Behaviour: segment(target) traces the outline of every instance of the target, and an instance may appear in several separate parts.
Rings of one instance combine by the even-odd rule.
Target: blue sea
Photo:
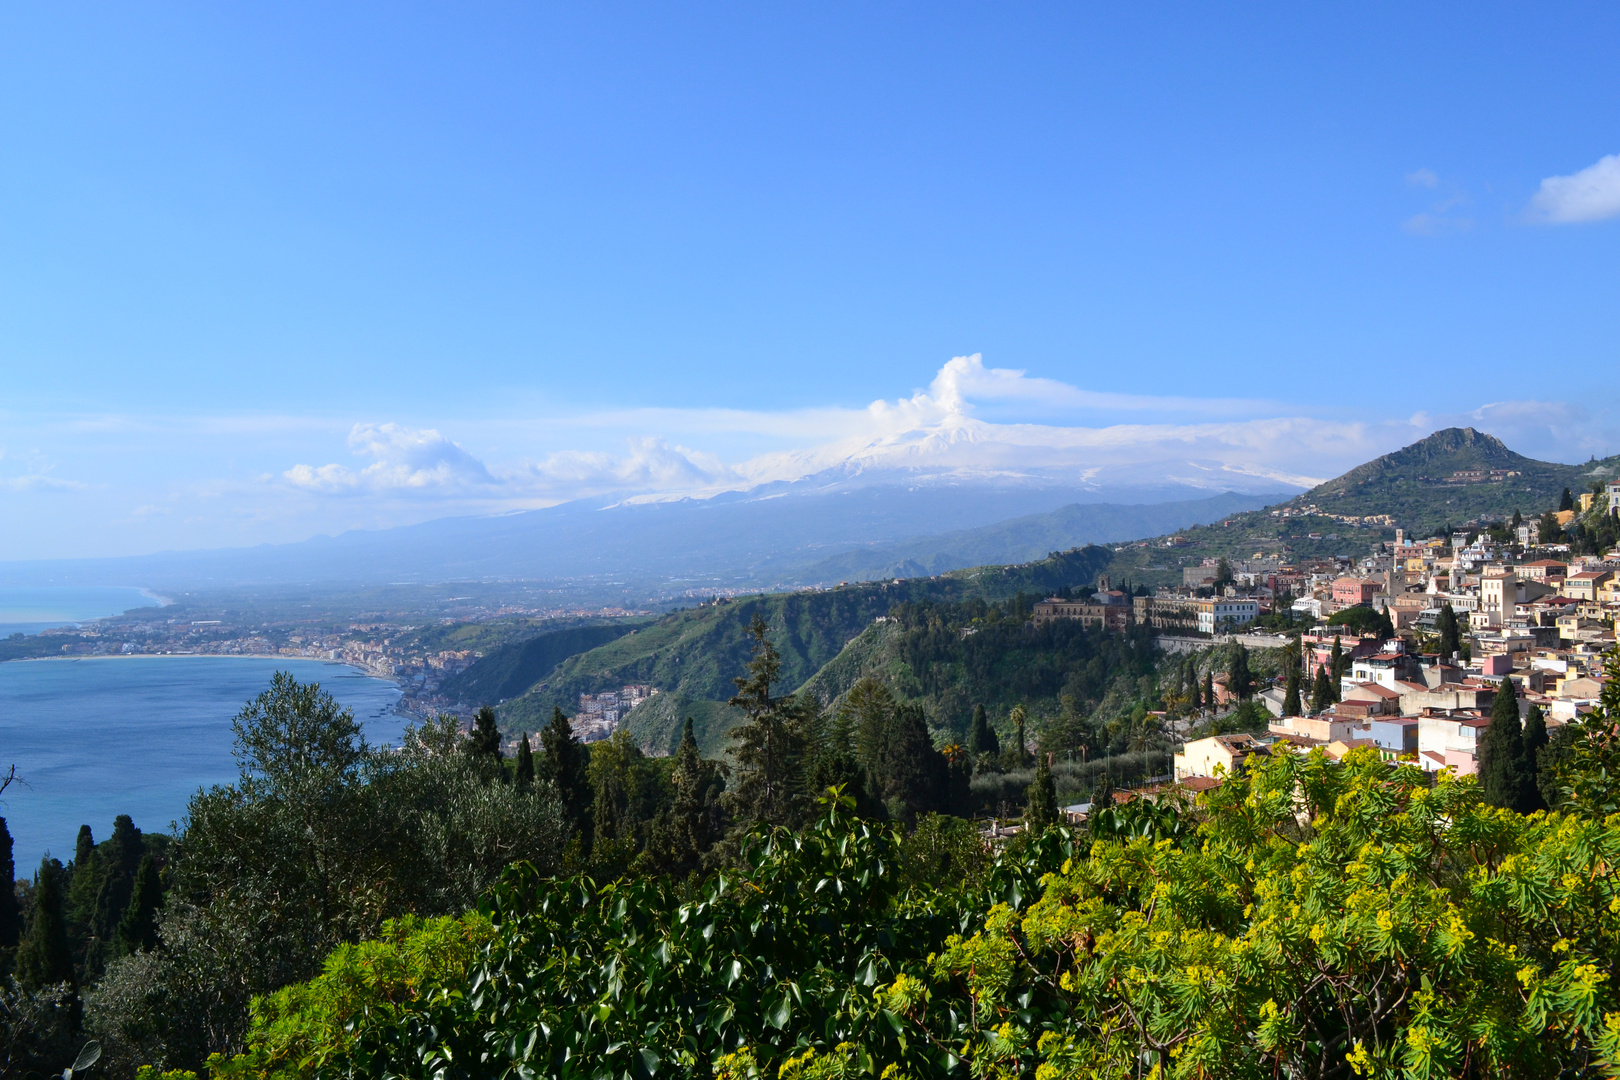
[[[134,587],[0,587],[0,638],[15,633],[33,634],[45,629],[74,625],[100,618],[122,614],[129,610],[148,607],[156,609],[163,603],[162,599],[142,589]]]
[[[302,682],[318,682],[361,721],[370,742],[398,744],[406,721],[393,710],[401,695],[395,684],[371,677],[348,665],[305,659],[137,656],[0,662],[0,771],[14,763],[26,785],[14,784],[0,796],[0,810],[15,841],[14,856],[18,876],[30,876],[47,850],[65,862],[72,854],[79,825],[89,824],[97,841],[109,836],[115,815],[128,812],[143,831],[167,832],[184,814],[189,797],[200,787],[236,779],[231,721],[246,701],[267,688],[275,671],[287,670]]]

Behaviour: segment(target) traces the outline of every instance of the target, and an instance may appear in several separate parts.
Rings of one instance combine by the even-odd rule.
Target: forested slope
[[[692,703],[726,701],[733,693],[732,679],[752,654],[747,628],[757,613],[766,622],[782,659],[781,684],[791,689],[806,682],[877,618],[903,603],[1009,599],[1021,593],[1034,599],[1066,587],[1089,586],[1111,558],[1110,550],[1094,546],[1052,555],[1043,560],[1017,566],[974,568],[926,579],[844,586],[837,589],[762,595],[676,612],[633,633],[562,662],[543,689],[535,689],[500,708],[501,724],[507,730],[537,730],[558,706],[572,714],[580,693],[594,693],[632,683],[645,683]],[[662,753],[681,719],[670,706],[679,699],[655,700],[631,713],[628,727],[639,742]],[[724,730],[716,730],[703,740],[705,754],[724,749]]]
[[[443,681],[443,692],[453,698],[472,705],[495,704],[520,695],[542,680],[563,660],[615,640],[636,629],[640,622],[625,620],[607,624],[571,627],[504,645],[483,657],[465,671]]]
[[[903,700],[923,705],[937,734],[965,744],[974,708],[985,706],[992,724],[1006,730],[1011,709],[1022,706],[1028,716],[1032,746],[1036,728],[1047,729],[1113,720],[1109,698],[1128,710],[1139,697],[1152,697],[1138,683],[1154,678],[1159,656],[1149,635],[1140,629],[1121,635],[1060,620],[1038,628],[1027,622],[1027,611],[1014,603],[994,605],[974,600],[956,603],[922,602],[897,605],[889,619],[869,627],[800,689],[823,706],[834,705],[861,677],[876,677]],[[1076,732],[1070,750],[1086,744],[1100,749],[1104,740]]]

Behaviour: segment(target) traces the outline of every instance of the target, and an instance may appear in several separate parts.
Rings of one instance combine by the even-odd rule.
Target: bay
[[[46,851],[65,861],[72,856],[79,825],[89,823],[97,842],[109,835],[115,815],[128,812],[143,831],[167,832],[184,814],[189,798],[199,787],[236,780],[231,720],[247,701],[268,687],[275,671],[288,671],[301,682],[317,682],[354,713],[371,742],[397,744],[407,720],[393,711],[401,695],[398,687],[346,665],[310,659],[194,656],[141,656],[0,662],[0,771],[14,764],[26,785],[14,784],[0,797],[0,810],[14,839],[17,875],[30,876]]]
[[[149,607],[156,611],[165,601],[138,587],[45,586],[41,587],[0,587],[0,638],[15,633],[33,634],[45,629],[72,625],[120,614],[130,610]]]

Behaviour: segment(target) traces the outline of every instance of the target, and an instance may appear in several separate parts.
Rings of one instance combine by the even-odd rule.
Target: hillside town
[[[1301,686],[1327,688],[1293,703],[1280,684],[1256,694],[1271,716],[1267,732],[1216,734],[1187,742],[1174,759],[1174,780],[1196,789],[1284,742],[1299,750],[1320,747],[1333,761],[1358,748],[1371,748],[1388,760],[1412,761],[1429,773],[1477,774],[1482,743],[1498,695],[1511,685],[1521,720],[1537,709],[1551,730],[1596,709],[1604,686],[1603,655],[1615,645],[1620,603],[1620,549],[1597,555],[1571,555],[1569,544],[1542,541],[1579,517],[1620,516],[1620,482],[1611,482],[1538,519],[1501,522],[1418,540],[1396,528],[1394,538],[1363,558],[1294,565],[1258,554],[1251,561],[1208,560],[1183,570],[1183,584],[1136,597],[1110,587],[1106,577],[1088,598],[1052,597],[1034,606],[1036,624],[1064,618],[1114,629],[1145,622],[1161,632],[1160,643],[1207,640],[1286,650]],[[1236,703],[1221,674],[1213,680],[1216,708]]]

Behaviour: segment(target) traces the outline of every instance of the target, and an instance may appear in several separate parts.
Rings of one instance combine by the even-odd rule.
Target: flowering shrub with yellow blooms
[[[739,866],[685,889],[658,878],[604,883],[512,873],[477,912],[456,920],[395,924],[381,940],[337,951],[321,977],[258,1002],[249,1052],[212,1068],[224,1077],[725,1077],[729,1080],[934,1077],[990,1078],[1620,1076],[1620,893],[1620,818],[1590,775],[1572,812],[1523,815],[1485,805],[1472,779],[1433,778],[1362,749],[1341,762],[1282,749],[1185,806],[1164,803],[1137,828],[1083,834],[1057,828],[1002,852],[989,872],[970,883],[919,883],[898,873],[900,835],[852,816],[850,801],[833,794],[812,829],[758,835]],[[1588,758],[1600,760],[1611,721],[1589,721]]]

